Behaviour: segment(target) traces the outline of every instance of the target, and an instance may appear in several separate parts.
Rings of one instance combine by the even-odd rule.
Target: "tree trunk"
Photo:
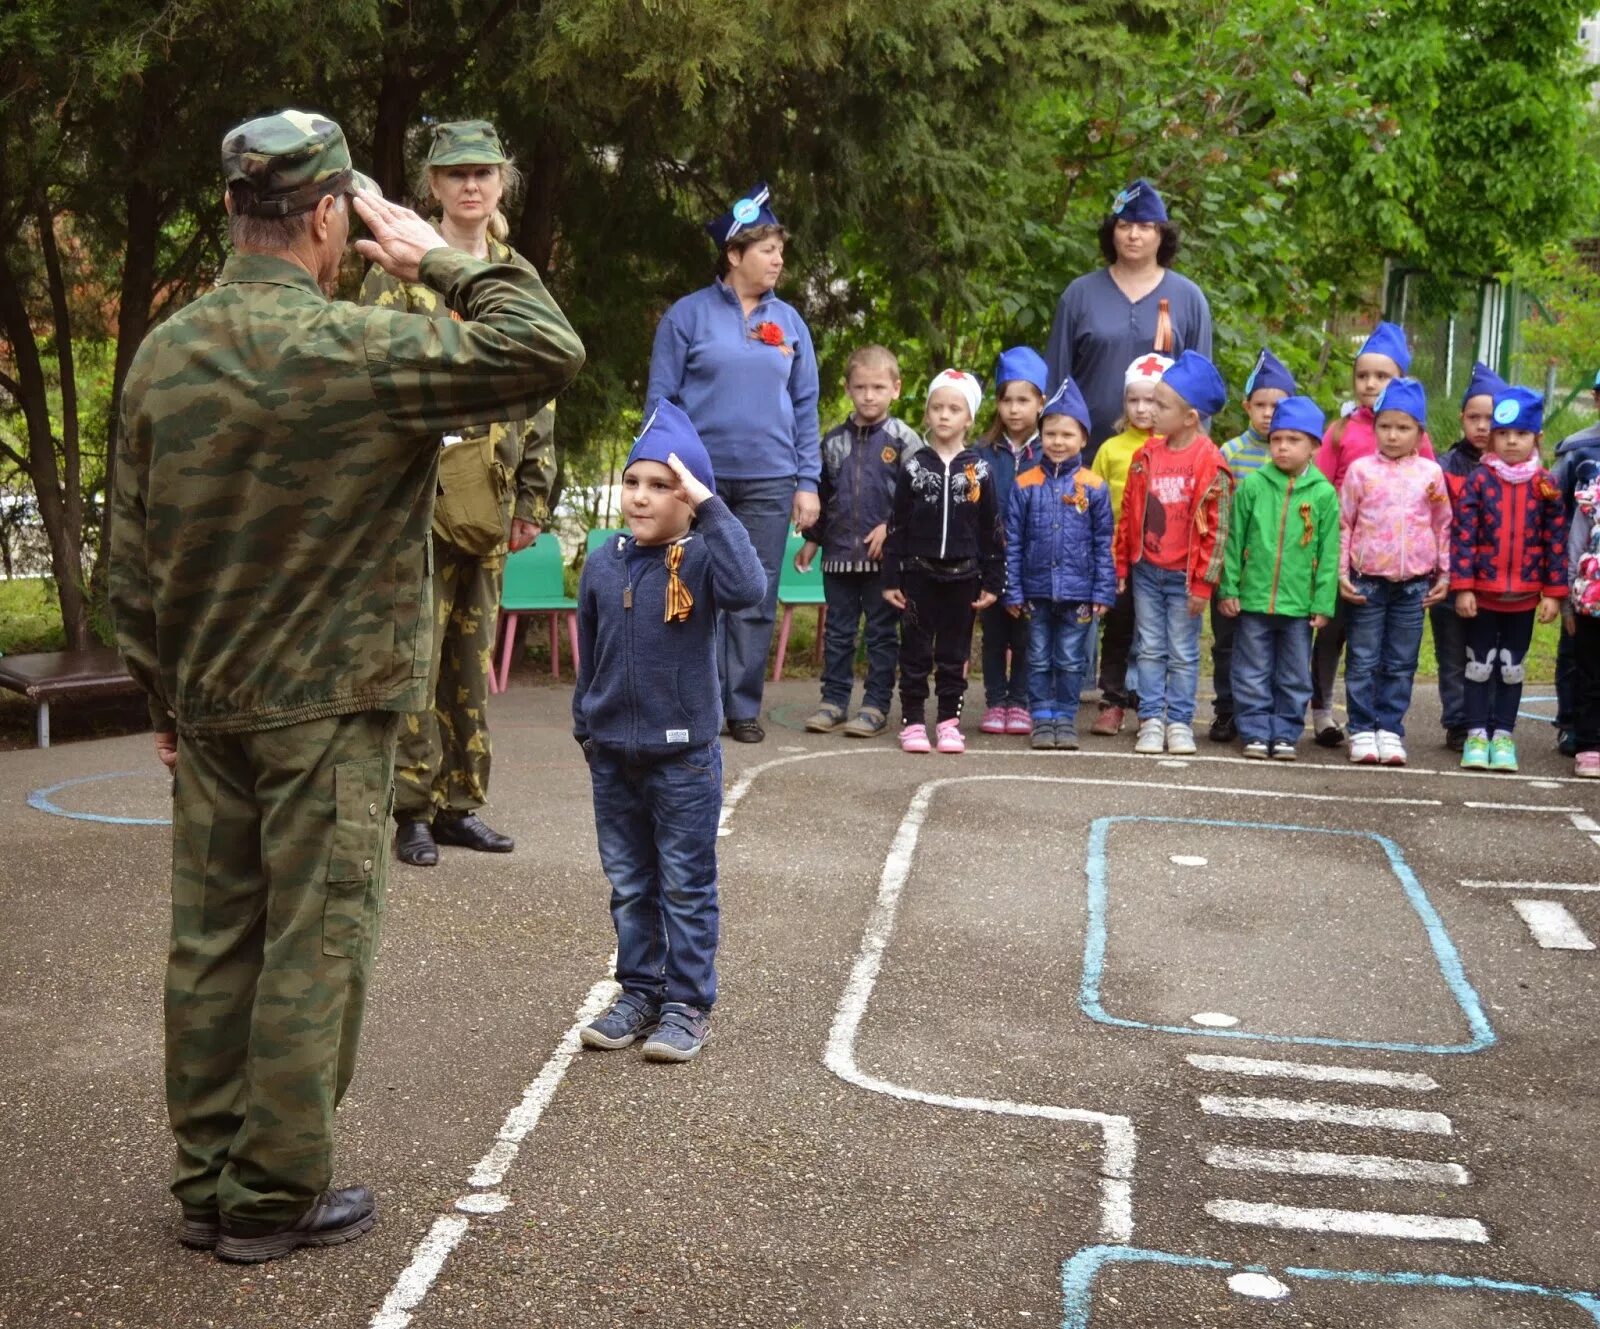
[[[417,112],[422,89],[408,61],[409,50],[403,30],[409,21],[409,5],[391,4],[385,7],[385,32],[383,40],[381,80],[377,96],[371,160],[372,175],[386,198],[397,201],[408,200],[409,192],[405,171],[405,145],[407,129]]]
[[[524,204],[516,235],[516,248],[548,281],[553,265],[557,215],[564,179],[565,155],[550,135],[541,134],[534,144],[525,175],[526,191]]]

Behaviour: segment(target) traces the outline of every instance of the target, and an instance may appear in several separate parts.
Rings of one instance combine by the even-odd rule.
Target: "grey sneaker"
[[[597,1049],[615,1050],[629,1046],[638,1038],[652,1033],[658,1025],[659,1009],[655,1003],[642,995],[624,992],[608,1011],[580,1030],[580,1040],[584,1046]]]
[[[818,733],[826,733],[834,731],[845,721],[846,713],[844,709],[832,703],[824,702],[806,719],[804,726],[807,732]]]
[[[1030,742],[1030,749],[1035,750],[1053,750],[1056,745],[1056,734],[1054,721],[1033,721]]]
[[[869,738],[880,736],[887,731],[887,717],[884,711],[875,707],[863,706],[858,712],[843,728],[843,733],[848,737]]]
[[[1167,752],[1174,755],[1196,755],[1197,749],[1192,726],[1184,723],[1172,723],[1167,725],[1165,736]]]
[[[697,1056],[709,1035],[709,1015],[700,1009],[681,1003],[668,1002],[661,1006],[659,1026],[645,1043],[642,1051],[645,1059],[660,1062],[686,1062]]]
[[[1080,742],[1075,721],[1058,720],[1056,724],[1054,746],[1056,750],[1077,751],[1080,747]]]

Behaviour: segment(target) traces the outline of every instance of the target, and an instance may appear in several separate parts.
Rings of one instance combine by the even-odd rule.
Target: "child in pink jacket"
[[[1444,599],[1449,587],[1451,508],[1443,472],[1435,461],[1418,453],[1426,416],[1425,389],[1414,379],[1396,378],[1387,385],[1375,405],[1377,451],[1350,464],[1341,492],[1340,591],[1348,609],[1347,703],[1350,729],[1350,761],[1362,764],[1405,765],[1404,718],[1409,707],[1426,609]]]

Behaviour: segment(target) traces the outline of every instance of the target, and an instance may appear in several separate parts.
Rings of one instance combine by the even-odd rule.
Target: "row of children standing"
[[[1462,403],[1463,439],[1438,463],[1426,432],[1426,399],[1399,327],[1381,323],[1360,348],[1354,373],[1355,409],[1330,425],[1273,354],[1263,350],[1243,392],[1249,428],[1217,448],[1203,430],[1228,399],[1218,371],[1199,354],[1142,356],[1127,368],[1121,428],[1086,462],[1090,421],[1080,392],[1069,379],[1047,395],[1044,361],[1027,347],[1005,351],[996,367],[996,418],[981,443],[968,441],[983,396],[977,378],[953,369],[936,377],[928,392],[926,444],[888,414],[900,386],[894,356],[879,346],[857,351],[846,370],[853,415],[824,440],[823,513],[796,562],[807,569],[820,546],[829,608],[822,704],[806,727],[868,737],[885,731],[898,651],[905,751],[963,751],[960,717],[974,620],[984,626],[985,733],[1029,734],[1034,748],[1078,747],[1077,700],[1101,624],[1100,710],[1089,732],[1115,736],[1132,708],[1139,715],[1135,752],[1193,754],[1201,618],[1210,604],[1217,703],[1212,739],[1243,738],[1245,756],[1293,760],[1309,706],[1319,744],[1347,743],[1353,763],[1400,765],[1425,611],[1432,611],[1447,740],[1468,768],[1516,770],[1515,721],[1532,623],[1555,618],[1592,523],[1566,538],[1576,487],[1563,494],[1540,462],[1542,399],[1477,367]],[[865,613],[869,667],[865,703],[848,717],[858,624]],[[1348,737],[1332,717],[1333,682],[1347,641]],[[1585,742],[1579,773],[1600,775],[1600,742]],[[932,734],[925,723],[931,669],[938,706]],[[1600,662],[1580,658],[1580,694]]]

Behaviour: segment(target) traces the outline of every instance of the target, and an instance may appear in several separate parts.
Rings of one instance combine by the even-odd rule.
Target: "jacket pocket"
[[[358,958],[372,924],[370,904],[382,852],[388,791],[383,787],[384,761],[378,757],[338,764],[334,769],[336,819],[328,868],[324,915],[323,954],[345,958]]]

